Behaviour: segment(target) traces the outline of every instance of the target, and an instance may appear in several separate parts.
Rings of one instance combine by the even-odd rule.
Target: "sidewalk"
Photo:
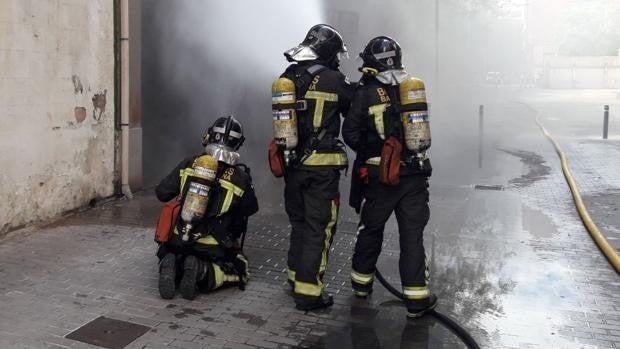
[[[252,233],[248,236],[246,251],[250,258],[252,279],[245,292],[232,288],[201,296],[194,301],[187,301],[178,296],[170,301],[160,300],[157,289],[157,263],[152,225],[160,206],[151,192],[139,193],[133,201],[122,201],[75,216],[49,226],[16,232],[0,242],[0,314],[0,348],[96,348],[90,345],[63,338],[67,334],[101,315],[147,326],[152,329],[127,348],[285,348],[298,347],[313,348],[347,346],[372,347],[378,336],[386,338],[388,347],[416,347],[416,343],[435,343],[434,347],[459,347],[460,343],[453,335],[430,319],[415,322],[415,328],[405,320],[405,309],[399,306],[392,306],[378,310],[379,303],[394,298],[378,287],[373,301],[363,303],[353,298],[349,289],[349,274],[350,254],[355,228],[353,221],[344,218],[334,242],[327,280],[327,290],[335,295],[335,305],[331,309],[304,314],[294,309],[294,304],[286,288],[285,259],[288,242],[288,223],[283,213],[264,213],[251,221]]]
[[[63,337],[101,315],[146,326],[149,330],[126,348],[463,348],[459,340],[431,317],[408,322],[403,306],[378,284],[368,302],[352,297],[348,282],[357,218],[348,207],[342,207],[325,281],[327,291],[334,294],[336,304],[330,309],[305,313],[296,310],[286,287],[286,253],[288,246],[288,222],[281,205],[265,202],[259,214],[251,218],[246,250],[250,260],[252,278],[246,290],[228,289],[200,296],[191,303],[178,296],[170,301],[159,299],[153,228],[160,206],[152,192],[142,192],[130,201],[118,201],[59,221],[54,224],[17,231],[0,240],[0,348],[97,348]],[[431,179],[431,220],[424,236],[431,274],[431,288],[440,298],[438,310],[459,321],[484,348],[620,348],[620,281],[580,223],[553,148],[533,122],[535,113],[520,103],[509,102],[488,106],[483,168],[477,168],[476,133],[446,145],[438,144],[432,156],[436,174]],[[527,100],[531,107],[545,109],[544,123],[565,148],[572,168],[591,206],[600,203],[611,220],[600,227],[618,227],[610,213],[618,183],[617,143],[603,143],[584,137],[572,137],[570,123],[551,119],[568,113],[555,97],[543,103]],[[398,238],[394,221],[389,221],[378,266],[391,283],[398,285]],[[454,130],[438,130],[433,137],[450,140],[451,132],[464,132],[458,122],[471,125],[475,120],[456,113]],[[504,190],[476,190],[475,184],[502,185]],[[566,120],[579,121],[580,111]]]
[[[567,91],[551,92],[531,99],[529,104],[540,113],[542,122],[560,144],[566,156],[574,176],[580,187],[582,196],[593,218],[608,240],[616,249],[620,251],[620,99],[617,91],[602,92],[598,91]],[[603,121],[603,105],[610,105],[609,137],[606,141],[602,139]]]

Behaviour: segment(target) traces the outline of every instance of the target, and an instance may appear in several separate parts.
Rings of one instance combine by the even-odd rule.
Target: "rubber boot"
[[[427,298],[422,300],[413,301],[409,300],[405,302],[408,310],[407,318],[419,318],[423,316],[427,313],[435,308],[437,304],[438,299],[435,295],[431,295]]]
[[[192,300],[195,298],[198,291],[197,284],[198,275],[200,266],[199,260],[194,256],[190,256],[185,257],[184,265],[183,270],[184,268],[183,276],[180,283],[180,290],[182,297],[188,300]]]
[[[158,285],[160,296],[164,299],[172,299],[175,294],[176,266],[176,256],[171,253],[167,253],[161,260],[159,266],[159,276]]]
[[[328,295],[322,294],[321,296],[315,297],[296,294],[295,295],[296,309],[306,311],[324,308],[330,307],[334,304],[332,295]]]

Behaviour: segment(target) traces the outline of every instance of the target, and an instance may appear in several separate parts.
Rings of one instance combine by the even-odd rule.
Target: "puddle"
[[[522,220],[523,230],[538,238],[551,238],[558,234],[558,231],[555,225],[549,216],[548,216],[541,211],[533,209],[526,205],[522,205]]]
[[[515,157],[519,158],[523,165],[527,167],[527,173],[523,174],[519,177],[511,179],[508,183],[518,188],[525,187],[543,179],[550,173],[551,169],[549,166],[545,165],[546,162],[541,155],[531,152],[520,150],[499,149],[502,151]]]

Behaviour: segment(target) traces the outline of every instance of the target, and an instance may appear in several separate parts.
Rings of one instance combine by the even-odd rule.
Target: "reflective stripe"
[[[214,289],[216,289],[222,286],[224,282],[225,275],[224,273],[218,265],[212,262],[212,266],[214,270]]]
[[[229,209],[232,203],[233,197],[234,196],[233,191],[229,190],[227,190],[226,193],[222,207],[219,214],[217,215],[219,216],[227,212]]]
[[[359,284],[366,285],[370,284],[373,280],[374,276],[374,274],[365,274],[359,273],[354,270],[352,270],[351,275],[352,280],[357,283]]]
[[[322,291],[323,285],[319,280],[319,285],[312,284],[299,281],[295,281],[295,293],[310,296],[320,296]]]
[[[338,96],[336,93],[332,93],[316,91],[307,91],[305,95],[305,99],[315,99],[316,101],[313,119],[313,127],[316,129],[320,128],[323,120],[324,102],[338,102]]]
[[[219,182],[222,188],[226,189],[226,195],[219,214],[217,215],[219,216],[227,212],[230,208],[233,199],[233,195],[240,197],[244,195],[244,190],[236,186],[232,183],[226,180],[220,179]]]
[[[369,107],[368,110],[369,115],[373,117],[375,128],[377,132],[381,139],[385,139],[384,124],[384,114],[387,108],[391,104],[387,103],[375,105]]]
[[[381,158],[379,157],[373,157],[366,160],[366,164],[371,165],[379,166]]]
[[[221,186],[226,189],[232,191],[233,191],[234,194],[238,196],[243,196],[244,192],[244,190],[239,187],[235,185],[231,182],[221,179],[219,181]]]
[[[215,280],[214,281],[214,289],[216,289],[224,285],[224,283],[232,283],[239,282],[240,280],[238,275],[234,274],[227,274],[222,270],[220,266],[214,263],[212,263],[212,264],[214,271]]]
[[[207,235],[206,237],[201,238],[196,241],[197,243],[207,245],[214,246],[219,244],[217,240],[211,235]]]
[[[239,276],[234,274],[225,274],[224,272],[224,276],[223,281],[226,282],[239,282]]]
[[[241,133],[231,130],[229,132],[229,136],[231,136],[235,138],[240,139],[242,135]]]
[[[289,268],[287,268],[288,280],[289,278],[289,280],[294,282],[295,280],[295,278],[296,272],[292,270]]]
[[[194,172],[192,168],[185,168],[180,170],[180,191],[182,194],[184,187],[185,183],[188,176],[190,176],[194,174]]]
[[[331,202],[331,217],[325,229],[325,235],[324,248],[322,252],[322,256],[321,261],[319,272],[321,274],[325,272],[327,264],[328,258],[328,254],[330,247],[331,239],[332,235],[332,231],[337,221],[338,211],[338,207],[333,199]]]
[[[396,51],[392,50],[393,51],[388,51],[375,54],[374,55],[375,59],[383,59],[396,56]]]
[[[381,158],[379,157],[374,157],[367,159],[365,163],[368,165],[372,165],[379,166]],[[428,159],[427,153],[425,152],[418,155],[422,155],[419,157],[416,158],[423,161],[424,161],[427,159]],[[401,160],[401,165],[406,165],[406,162],[402,161]]]
[[[421,286],[417,287],[403,287],[403,293],[406,299],[424,299],[429,297],[430,296],[430,292],[428,288],[428,286]]]
[[[314,166],[348,166],[348,161],[346,153],[318,153],[314,151],[303,161],[303,165]]]

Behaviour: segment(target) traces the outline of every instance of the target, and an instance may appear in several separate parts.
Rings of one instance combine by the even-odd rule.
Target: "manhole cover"
[[[101,316],[68,334],[65,338],[82,342],[110,349],[121,349],[151,329],[149,327],[133,323],[108,318]]]
[[[475,189],[478,190],[502,190],[505,188],[501,185],[475,185]]]

